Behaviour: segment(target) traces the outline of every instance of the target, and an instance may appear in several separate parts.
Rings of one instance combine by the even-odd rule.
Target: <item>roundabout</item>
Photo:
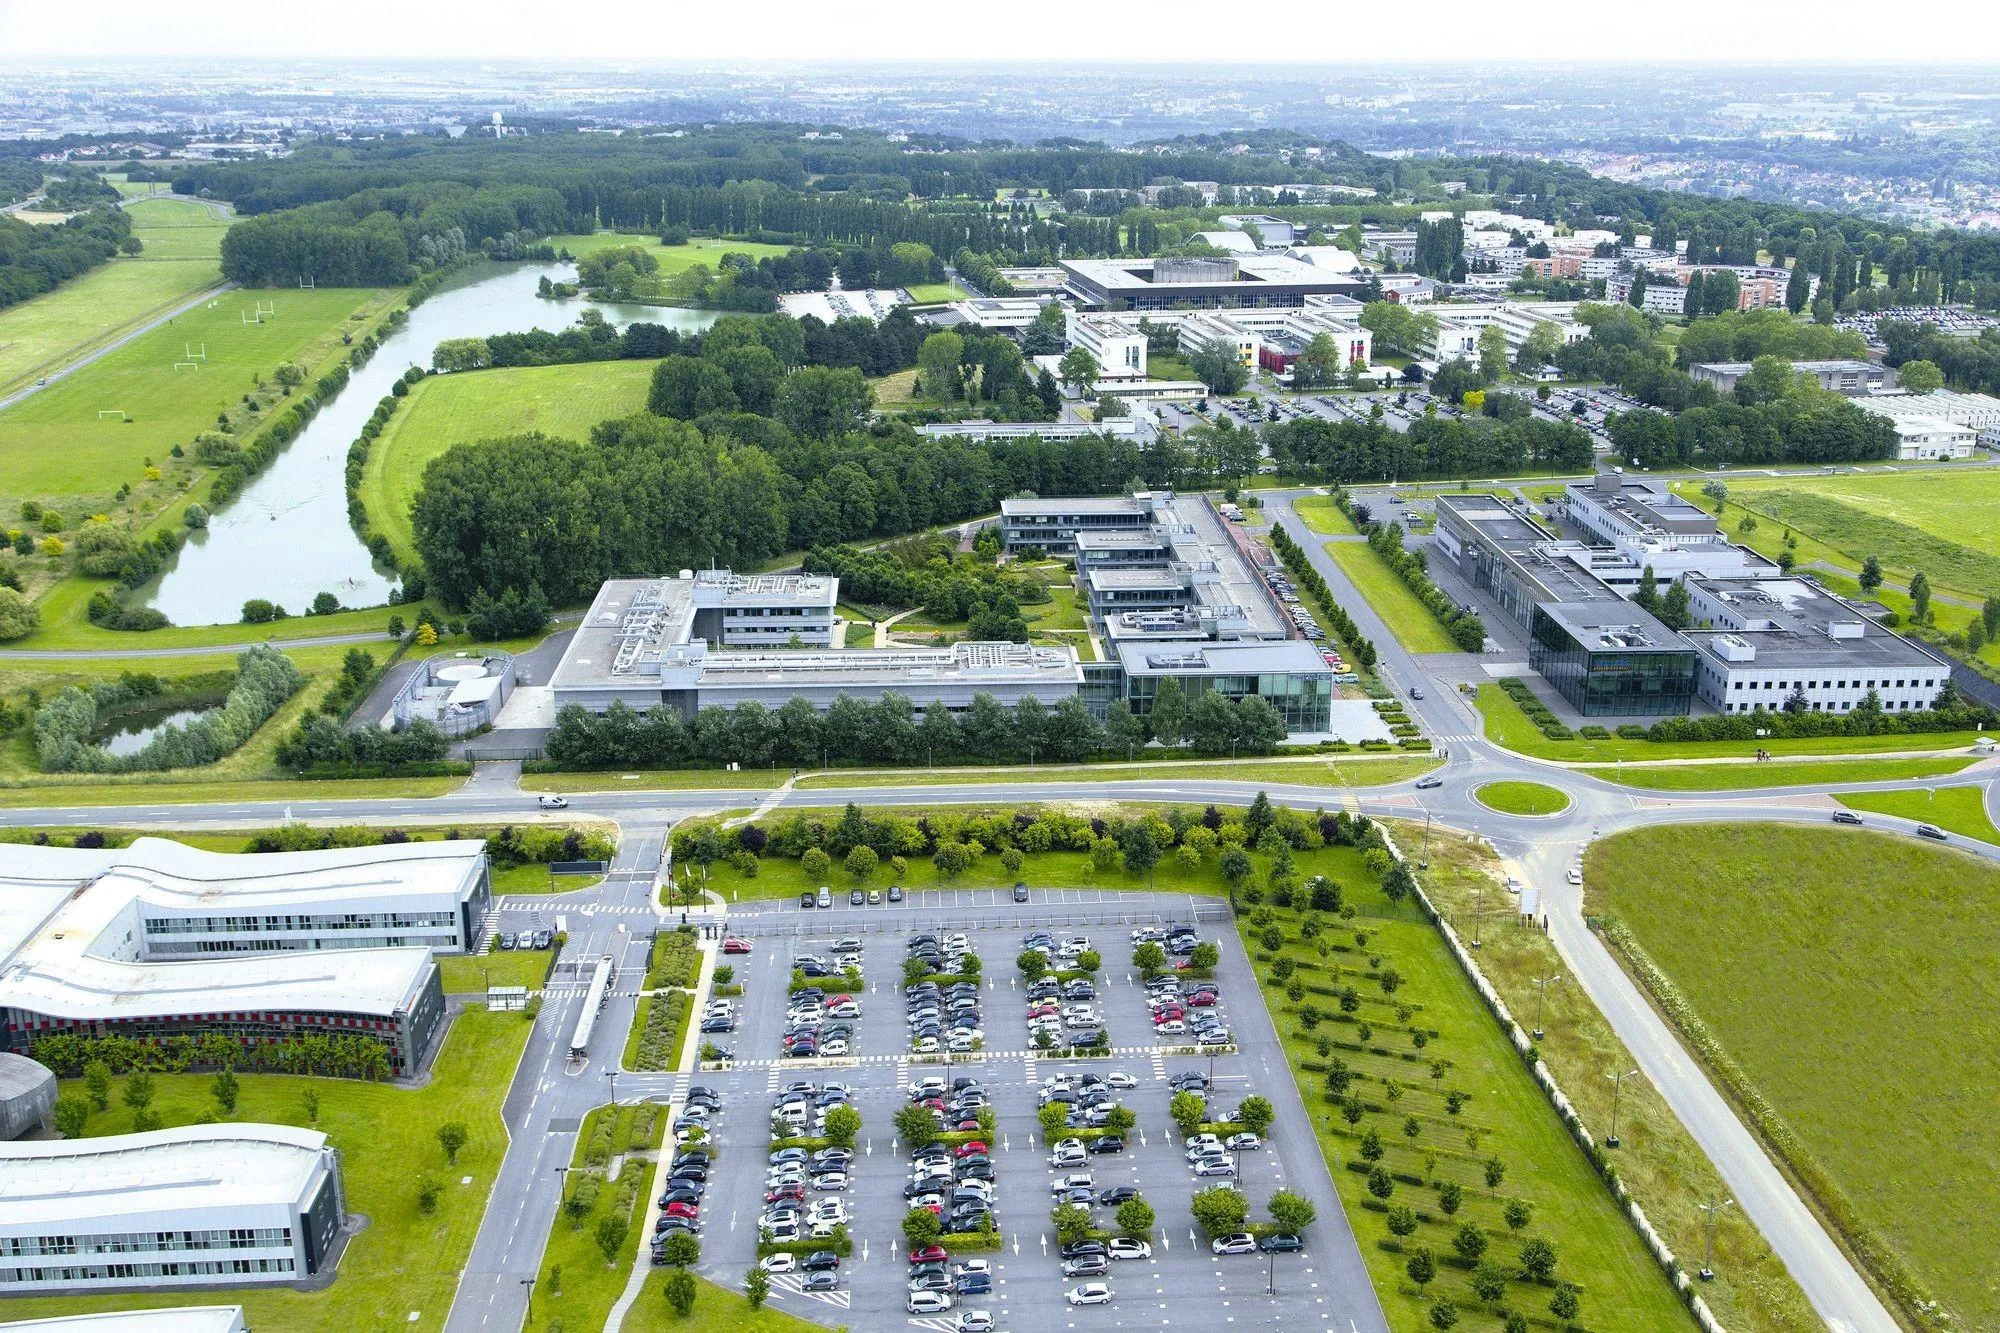
[[[1535,782],[1513,780],[1489,782],[1474,788],[1473,797],[1482,806],[1503,814],[1531,817],[1548,817],[1564,813],[1571,805],[1571,797],[1561,789]]]

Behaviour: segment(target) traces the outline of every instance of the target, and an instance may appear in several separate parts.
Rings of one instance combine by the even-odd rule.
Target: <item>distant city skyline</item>
[[[552,22],[548,8],[509,0],[478,4],[449,0],[417,10],[386,0],[351,0],[335,21],[279,25],[259,0],[214,0],[188,8],[105,0],[77,8],[0,0],[0,25],[10,57],[69,57],[85,62],[142,55],[210,60],[269,58],[594,61],[611,65],[681,61],[793,61],[1016,60],[1130,63],[1423,64],[1471,59],[1588,65],[1693,60],[1723,65],[1751,54],[1754,63],[1839,62],[2000,63],[2000,8],[1974,0],[1952,0],[1930,7],[1922,23],[1885,23],[1883,7],[1854,0],[1745,0],[1701,23],[1699,9],[1627,9],[1563,0],[1502,14],[1465,0],[1438,0],[1420,10],[1421,31],[1402,30],[1391,13],[1356,23],[1352,10],[1291,12],[1269,18],[1222,12],[1209,0],[1156,0],[1142,10],[1081,7],[1047,0],[1021,0],[1003,13],[868,0],[842,5],[771,0],[719,23],[712,8],[687,16],[650,2],[605,0],[570,21]]]

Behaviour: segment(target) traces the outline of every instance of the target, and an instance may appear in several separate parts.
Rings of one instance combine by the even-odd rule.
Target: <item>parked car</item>
[[[726,954],[735,955],[752,953],[752,945],[748,940],[737,937],[730,937],[723,940],[722,951]]]
[[[1246,1232],[1241,1232],[1218,1237],[1211,1242],[1211,1253],[1218,1255],[1231,1255],[1251,1253],[1257,1249],[1257,1242],[1254,1236]]]
[[[1151,1257],[1152,1251],[1150,1244],[1146,1242],[1124,1237],[1116,1237],[1109,1242],[1109,1257],[1114,1260],[1147,1259]]]
[[[1266,1236],[1259,1242],[1259,1248],[1268,1253],[1287,1253],[1300,1251],[1304,1248],[1301,1238],[1293,1234],[1281,1233]]]
[[[1070,1305],[1077,1306],[1109,1303],[1113,1296],[1108,1284],[1101,1282],[1085,1282],[1069,1290],[1065,1298]]]
[[[906,1299],[906,1309],[911,1313],[920,1315],[941,1313],[951,1309],[955,1298],[944,1292],[924,1290],[909,1292]]]

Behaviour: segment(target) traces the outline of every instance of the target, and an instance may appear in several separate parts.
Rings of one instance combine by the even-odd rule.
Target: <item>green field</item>
[[[1436,618],[1373,549],[1361,542],[1330,542],[1325,547],[1406,649],[1414,653],[1450,653],[1459,649]]]
[[[605,1329],[609,1311],[623,1290],[641,1244],[640,1228],[648,1205],[647,1189],[667,1127],[666,1105],[646,1108],[650,1129],[641,1134],[634,1122],[641,1108],[628,1106],[594,1108],[585,1118],[565,1181],[565,1194],[575,1190],[587,1172],[599,1181],[596,1205],[574,1222],[564,1210],[552,1224],[534,1292],[535,1316],[542,1326],[581,1330]],[[629,1188],[626,1172],[637,1172],[637,1188],[625,1210],[628,1231],[614,1263],[607,1263],[595,1240],[595,1229],[600,1218],[616,1214],[620,1196]],[[613,1155],[625,1155],[617,1181],[607,1180],[607,1164],[587,1165],[587,1152],[594,1131],[606,1117],[612,1118]]]
[[[774,1303],[752,1311],[740,1289],[727,1289],[697,1275],[697,1299],[689,1317],[683,1319],[674,1312],[664,1299],[665,1269],[655,1269],[648,1273],[640,1296],[621,1325],[625,1333],[826,1333],[827,1325],[796,1318]],[[784,1299],[784,1293],[773,1290],[773,1300]]]
[[[586,442],[591,427],[607,418],[629,414],[644,407],[654,362],[625,360],[482,371],[426,378],[414,387],[370,451],[360,491],[374,529],[385,534],[402,559],[416,557],[410,513],[428,463],[455,444],[530,431]]]
[[[31,383],[221,281],[218,258],[221,234],[228,228],[200,204],[158,199],[128,209],[145,249],[139,257],[118,257],[55,290],[0,312],[0,396]]]
[[[724,255],[730,253],[747,254],[753,258],[776,257],[787,253],[794,247],[746,241],[694,238],[684,245],[671,247],[661,245],[656,235],[639,235],[611,232],[598,232],[587,235],[559,235],[550,237],[548,243],[559,249],[567,248],[573,255],[582,256],[609,248],[637,246],[650,252],[657,262],[662,276],[682,272],[698,263],[715,269]]]
[[[4,1308],[8,1320],[24,1320],[120,1309],[239,1303],[252,1326],[298,1333],[344,1333],[363,1328],[442,1329],[506,1145],[500,1107],[532,1027],[521,1016],[472,1009],[455,1020],[424,1087],[412,1089],[353,1081],[242,1073],[235,1121],[308,1125],[299,1095],[310,1083],[321,1102],[318,1126],[342,1153],[347,1209],[366,1217],[370,1225],[349,1241],[332,1284],[317,1292],[264,1289],[145,1292],[9,1299]],[[215,1111],[208,1074],[157,1074],[152,1108],[168,1128]],[[89,1136],[129,1133],[133,1114],[117,1097],[115,1081],[111,1108],[92,1117]],[[455,1165],[448,1166],[433,1133],[446,1119],[464,1121],[471,1134]],[[419,1175],[433,1175],[446,1185],[434,1214],[421,1214],[412,1189]],[[62,1090],[81,1092],[79,1079]]]
[[[1592,777],[1630,787],[1658,790],[1734,790],[1850,782],[1872,782],[1945,776],[1956,773],[1975,761],[1970,756],[1932,759],[1842,759],[1700,764],[1666,764],[1587,769]]]
[[[550,965],[549,951],[520,950],[506,951],[496,950],[485,955],[451,955],[438,957],[443,987],[448,994],[482,993],[492,986],[524,986],[532,990],[539,990],[545,983]]]
[[[1881,813],[1932,824],[1948,832],[1998,845],[2000,836],[1986,811],[1984,785],[1952,787],[1930,790],[1852,793],[1836,797],[1842,804],[1857,810]]]
[[[145,457],[164,465],[174,444],[185,445],[253,387],[253,377],[289,360],[314,368],[339,347],[341,333],[365,329],[351,314],[380,314],[395,293],[356,289],[231,293],[142,336],[0,414],[0,507],[10,513],[24,497],[60,504],[65,498],[104,499],[122,483],[141,484]],[[276,307],[276,317],[261,324],[241,322],[260,300]],[[195,369],[175,369],[191,343],[208,358]],[[130,421],[99,417],[104,411],[123,411]]]
[[[1944,1307],[1954,1328],[2000,1327],[2000,1233],[1991,1228],[1992,1182],[2000,1171],[2000,1122],[1991,1113],[1999,1088],[1990,1018],[2000,1007],[2000,980],[1990,963],[2000,952],[2000,869],[1972,857],[1905,838],[1835,828],[1713,825],[1664,827],[1622,834],[1594,845],[1585,865],[1591,912],[1615,915],[1684,999],[1662,1005],[1671,1015],[1685,1006],[1721,1049],[1727,1081],[1762,1098],[1780,1123],[1784,1155],[1839,1218],[1867,1233],[1861,1247],[1907,1267]],[[1963,1037],[1964,1049],[1939,1045]]]
[[[904,288],[914,304],[930,304],[945,303],[964,299],[970,294],[952,281],[908,286]]]
[[[1875,553],[1885,565],[1900,569],[1926,568],[1934,582],[1984,593],[1996,580],[1961,582],[1946,571],[1955,566],[1932,561],[1951,561],[1953,546],[1990,558],[1967,569],[1991,572],[2000,561],[2000,531],[1991,520],[1995,505],[2000,505],[2000,475],[1990,468],[1970,467],[1962,471],[1877,472],[1777,479],[1743,479],[1731,484],[1732,498],[1773,514],[1856,558]]]
[[[1313,531],[1326,535],[1341,536],[1357,536],[1358,530],[1330,497],[1309,496],[1296,499],[1292,505],[1300,517]]]
[[[1556,814],[1568,808],[1571,799],[1564,791],[1543,784],[1523,781],[1505,781],[1484,784],[1476,788],[1473,795],[1480,804],[1502,813],[1530,816]]]
[[[1299,936],[1303,912],[1286,908],[1240,918],[1245,945],[1263,975],[1271,958],[1289,958],[1304,986],[1332,993],[1352,986],[1359,1005],[1348,1014],[1320,994],[1310,1001],[1325,1018],[1309,1027],[1303,1000],[1292,1003],[1274,984],[1264,994],[1391,1329],[1411,1333],[1432,1326],[1427,1313],[1441,1297],[1456,1303],[1462,1331],[1498,1333],[1504,1320],[1472,1292],[1469,1272],[1454,1262],[1453,1239],[1462,1225],[1473,1225],[1486,1239],[1488,1260],[1513,1265],[1526,1238],[1540,1236],[1554,1243],[1558,1278],[1582,1285],[1581,1323],[1592,1329],[1677,1330],[1692,1327],[1672,1288],[1449,953],[1441,936],[1411,901],[1391,905],[1350,847],[1299,855],[1300,874],[1324,873],[1341,884],[1358,914],[1309,943]],[[1531,1319],[1545,1318],[1553,1288],[1511,1280],[1505,1302]],[[1380,1201],[1370,1192],[1362,1135],[1377,1133],[1392,1195]],[[1424,1293],[1405,1274],[1406,1260],[1419,1245],[1437,1254],[1436,1279]],[[1335,1058],[1354,1076],[1338,1113],[1326,1098],[1325,1071]],[[1406,1206],[1418,1213],[1415,1234],[1399,1239],[1387,1227],[1387,1210]],[[1517,1234],[1502,1218],[1511,1200],[1531,1205],[1533,1219]],[[1444,1212],[1441,1189],[1447,1182],[1461,1187],[1464,1202],[1454,1217]],[[1266,920],[1286,937],[1275,954],[1262,940]],[[1484,1164],[1492,1160],[1505,1169],[1497,1189],[1485,1185]],[[1392,970],[1401,982],[1392,990],[1378,983]],[[1184,1226],[1183,1218],[1166,1215],[1168,1227]],[[1467,1099],[1454,1109],[1453,1092]]]
[[[1588,1125],[1608,1125],[1613,1091],[1603,1071],[1633,1068],[1635,1061],[1583,989],[1565,980],[1540,988],[1535,981],[1571,971],[1547,934],[1496,908],[1502,866],[1492,850],[1474,838],[1434,828],[1428,838],[1429,871],[1420,877],[1435,908],[1469,937],[1478,911],[1479,967],[1521,1025],[1545,1030],[1538,1054]],[[1707,1219],[1697,1206],[1710,1197],[1728,1197],[1726,1184],[1654,1086],[1644,1079],[1627,1080],[1619,1097],[1619,1175],[1673,1251],[1685,1259],[1701,1255]],[[1742,1210],[1723,1210],[1715,1223],[1716,1279],[1702,1286],[1704,1298],[1731,1333],[1788,1333],[1822,1326],[1780,1259]],[[1423,825],[1394,821],[1393,834],[1406,850],[1424,845]],[[1590,1328],[1612,1328],[1608,1321],[1585,1319]]]

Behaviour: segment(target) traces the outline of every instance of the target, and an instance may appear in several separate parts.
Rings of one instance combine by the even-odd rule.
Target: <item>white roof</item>
[[[80,1216],[103,1218],[127,1214],[150,1218],[165,1213],[191,1213],[206,1209],[296,1204],[322,1165],[327,1135],[313,1130],[268,1124],[196,1125],[113,1137],[0,1143],[0,1216],[9,1230],[20,1233],[42,1224],[57,1231]]]
[[[1352,252],[1338,246],[1322,245],[1318,246],[1295,246],[1286,251],[1287,256],[1321,269],[1336,272],[1354,272],[1360,267],[1360,257]]]
[[[191,1306],[121,1311],[109,1311],[12,1322],[0,1324],[0,1330],[15,1330],[27,1333],[240,1333],[245,1327],[241,1306]]]
[[[1192,238],[1215,248],[1238,253],[1254,253],[1259,247],[1258,239],[1241,230],[1199,231]]]

